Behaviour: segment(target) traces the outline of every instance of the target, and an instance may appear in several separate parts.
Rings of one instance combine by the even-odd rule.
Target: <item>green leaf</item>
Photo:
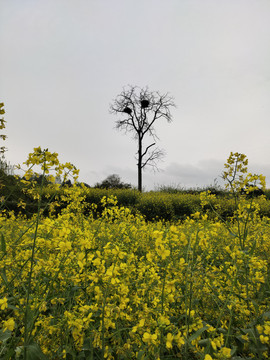
[[[5,255],[7,253],[6,248],[6,244],[5,239],[3,233],[1,233],[1,250]]]
[[[198,345],[202,347],[207,347],[211,343],[209,338],[207,339],[203,339],[198,342]]]
[[[1,275],[2,279],[7,287],[8,283],[6,275],[5,269],[3,269],[0,275]]]
[[[240,329],[241,332],[245,334],[248,334],[251,340],[255,341],[256,342],[258,337],[256,333],[255,335],[254,329],[250,328],[246,329]]]
[[[43,353],[41,349],[37,343],[33,343],[27,346],[27,359],[32,360],[48,360],[48,359]]]
[[[91,351],[93,349],[92,344],[92,342],[90,338],[85,338],[82,349],[82,351]]]
[[[237,346],[233,346],[231,350],[231,356],[233,356],[236,352],[238,349],[238,347]]]
[[[263,318],[270,319],[270,311],[266,311],[268,312],[264,312],[262,315]]]
[[[137,358],[137,360],[139,360],[143,359],[143,357],[145,353],[145,351],[144,350],[140,350],[138,353]]]
[[[2,330],[0,330],[0,341],[3,342],[7,341],[10,337],[11,337],[12,333],[10,330],[6,330],[5,332]]]
[[[223,328],[219,327],[221,328],[218,328],[218,331],[223,334],[227,334],[227,330]]]
[[[193,334],[189,337],[189,342],[190,342],[196,339],[206,330],[207,330],[208,327],[206,325],[202,328],[201,328],[198,330]]]

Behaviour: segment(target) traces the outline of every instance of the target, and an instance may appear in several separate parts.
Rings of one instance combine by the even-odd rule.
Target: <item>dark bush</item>
[[[171,200],[174,211],[174,218],[177,219],[184,219],[197,211],[201,211],[200,204],[200,199],[198,195],[190,194],[179,194],[177,195],[171,196]]]
[[[100,183],[96,183],[94,187],[96,188],[109,189],[131,189],[131,184],[125,183],[121,181],[120,176],[116,174],[111,174],[113,175],[110,175],[104,180]]]

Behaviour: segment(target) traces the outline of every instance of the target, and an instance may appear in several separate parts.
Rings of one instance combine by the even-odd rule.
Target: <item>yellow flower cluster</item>
[[[25,171],[24,178],[27,181],[23,181],[26,185],[30,183],[26,182],[35,176],[40,176],[39,172],[33,170],[36,167],[43,172],[41,173],[46,176],[47,180],[53,183],[55,183],[56,178],[62,176],[65,182],[70,174],[75,181],[78,177],[80,171],[70,163],[68,162],[64,164],[60,164],[58,157],[58,153],[51,153],[46,149],[42,150],[41,147],[35,147],[33,152],[28,155],[28,159],[23,163],[29,168]],[[20,165],[17,167],[21,169]]]
[[[209,221],[204,217],[196,216],[181,223],[172,225],[161,222],[147,223],[142,217],[132,215],[128,209],[118,208],[114,200],[103,199],[104,211],[100,218],[84,217],[65,211],[58,218],[42,218],[38,228],[30,303],[31,311],[36,316],[32,333],[43,352],[51,359],[57,359],[58,354],[79,353],[88,346],[90,351],[101,353],[109,359],[117,359],[123,356],[136,359],[139,353],[158,358],[161,354],[183,354],[187,345],[194,353],[203,354],[208,351],[213,359],[228,358],[234,344],[230,341],[232,328],[240,329],[268,310],[268,303],[263,297],[269,269],[270,230],[268,219],[257,219],[245,243],[252,251],[242,250],[222,223]],[[6,244],[6,251],[0,263],[0,272],[6,276],[0,294],[0,304],[3,331],[24,333],[25,285],[30,269],[31,246],[34,234],[34,230],[29,220],[1,216],[0,223]],[[258,341],[267,346],[269,334],[269,321],[259,326]],[[261,247],[254,248],[254,241],[259,244],[263,236],[264,242]],[[204,348],[204,339],[209,339],[209,344]]]
[[[98,216],[91,214],[84,216],[84,189],[73,187],[61,193],[69,205],[56,216],[27,219],[4,214],[0,215],[0,226],[2,239],[0,257],[0,273],[2,280],[0,291],[0,354],[10,351],[10,357],[15,359],[27,343],[53,360],[65,358],[116,359],[210,359],[251,358],[268,359],[270,330],[269,307],[270,233],[269,219],[255,215],[245,228],[246,217],[240,218],[247,207],[239,209],[238,216],[229,223],[208,220],[207,215],[198,212],[184,221],[172,224],[163,221],[147,222],[141,215],[133,215],[129,209],[117,206],[115,197],[102,199],[103,212]],[[57,166],[56,158],[36,149],[36,154],[30,162],[37,164],[40,157],[45,156],[47,161]],[[256,213],[256,208],[249,210]]]
[[[223,179],[227,181],[226,186],[233,191],[239,191],[247,186],[246,192],[247,194],[252,191],[258,189],[259,184],[264,191],[266,183],[264,175],[249,174],[245,175],[248,170],[247,166],[248,162],[246,155],[237,152],[235,153],[231,152],[229,157],[224,165],[225,169],[223,173]]]

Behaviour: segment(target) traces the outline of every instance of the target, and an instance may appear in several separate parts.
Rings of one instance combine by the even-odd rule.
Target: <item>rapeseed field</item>
[[[78,187],[64,188],[62,196],[67,205],[59,214],[53,215],[58,201],[48,199],[49,216],[44,217],[41,206],[33,217],[17,216],[7,211],[0,215],[0,234],[1,240],[0,263],[1,284],[0,293],[0,359],[13,359],[188,359],[208,360],[215,359],[270,359],[270,219],[259,215],[259,206],[255,199],[249,199],[240,193],[241,189],[251,190],[265,184],[263,176],[247,174],[247,159],[243,154],[231,153],[223,174],[235,203],[234,216],[226,221],[219,216],[218,204],[213,205],[213,195],[206,192],[201,195],[201,210],[179,222],[154,221],[148,222],[144,217],[118,205],[115,196],[105,197],[101,200],[102,213],[94,217],[95,206],[87,210],[89,215],[85,216],[85,189]],[[54,177],[59,175],[77,177],[78,171],[70,164],[59,164],[57,154],[36,148],[25,163],[28,167],[24,180],[29,187],[28,194],[40,204],[39,191],[43,190],[27,181],[36,166],[41,168],[43,175]],[[204,209],[205,205],[216,207],[217,218],[211,220]]]

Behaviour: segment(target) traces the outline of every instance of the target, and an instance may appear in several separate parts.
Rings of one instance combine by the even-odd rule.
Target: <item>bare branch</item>
[[[164,150],[156,148],[144,162],[143,161],[142,168],[144,169],[146,165],[149,166],[153,167],[156,170],[158,170],[157,163],[157,161],[160,161],[165,155],[165,154]]]
[[[147,153],[150,147],[151,147],[155,145],[155,143],[150,144],[152,145],[147,146],[144,152],[141,156],[143,158]]]

